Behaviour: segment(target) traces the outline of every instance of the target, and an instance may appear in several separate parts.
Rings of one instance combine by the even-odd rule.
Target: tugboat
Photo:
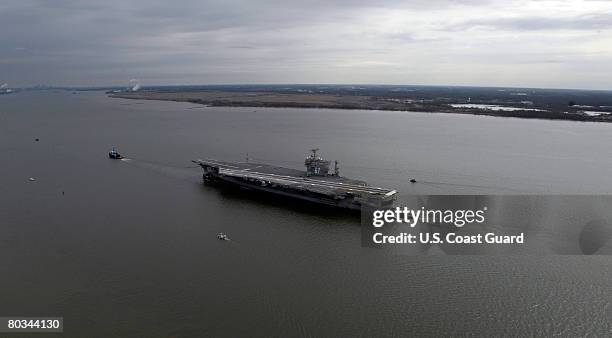
[[[113,147],[111,151],[109,153],[109,158],[114,159],[121,159],[124,157],[116,151],[115,147]]]
[[[217,239],[227,241],[229,240],[229,238],[226,234],[222,233],[218,233],[217,235]]]

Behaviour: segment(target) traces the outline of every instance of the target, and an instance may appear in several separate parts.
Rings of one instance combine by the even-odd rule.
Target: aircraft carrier
[[[364,207],[385,208],[393,205],[397,191],[388,189],[369,186],[366,182],[347,178],[340,176],[338,162],[334,161],[334,168],[330,171],[330,162],[317,155],[318,149],[312,149],[310,155],[305,160],[306,171],[287,168],[262,163],[242,162],[238,163],[222,161],[211,159],[191,161],[202,167],[204,171],[203,177],[204,183],[218,183],[255,191],[259,191],[345,209],[360,210]]]

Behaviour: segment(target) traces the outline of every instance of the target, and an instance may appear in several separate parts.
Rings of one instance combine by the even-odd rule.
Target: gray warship
[[[312,149],[310,155],[305,158],[306,171],[299,170],[260,163],[246,162],[229,162],[212,159],[198,160],[191,160],[203,168],[203,179],[205,183],[227,185],[255,191],[265,192],[283,197],[289,197],[301,200],[345,209],[360,210],[364,207],[385,208],[393,205],[397,192],[396,190],[369,186],[366,182],[347,178],[340,176],[338,162],[334,160],[334,168],[330,172],[330,161],[325,160],[317,154],[318,149]]]

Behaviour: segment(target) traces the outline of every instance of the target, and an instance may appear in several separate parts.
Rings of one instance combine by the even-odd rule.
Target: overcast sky
[[[88,3],[76,0],[20,1],[3,0],[0,5],[0,82],[15,86],[42,84],[61,85],[127,85],[130,79],[139,79],[142,84],[297,83],[425,84],[612,89],[612,1],[584,0],[529,1],[525,0],[482,1],[460,0],[374,1],[325,0],[317,1],[207,1],[107,0]]]

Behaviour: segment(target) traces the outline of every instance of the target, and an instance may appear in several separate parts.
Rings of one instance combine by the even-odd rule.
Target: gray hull
[[[193,160],[204,169],[204,182],[218,183],[254,191],[263,192],[283,197],[287,197],[344,209],[361,210],[363,206],[381,208],[393,206],[396,191],[382,188],[368,186],[365,182],[332,175],[311,177],[298,170],[256,163],[237,163],[212,160]]]

